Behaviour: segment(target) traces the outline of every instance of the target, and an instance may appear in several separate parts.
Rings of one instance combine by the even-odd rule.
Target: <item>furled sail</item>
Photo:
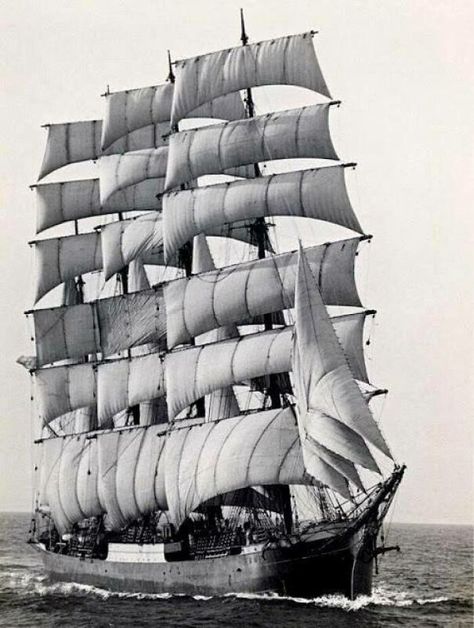
[[[173,418],[182,410],[201,397],[217,390],[262,376],[290,371],[293,336],[293,327],[286,327],[228,339],[218,339],[218,341],[170,353],[165,358],[166,391],[169,417]],[[363,312],[332,318],[332,323],[355,378],[365,382],[367,377],[363,355],[363,323],[367,313]]]
[[[181,246],[199,233],[207,233],[221,225],[268,216],[298,216],[324,220],[363,233],[352,208],[346,189],[343,166],[328,167],[266,176],[246,181],[239,181],[179,191],[170,192],[163,197],[163,227],[165,242],[165,256],[168,260]]]
[[[106,279],[110,278],[114,273],[118,272],[140,255],[146,264],[170,264],[177,265],[177,256],[170,256],[164,260],[163,231],[161,215],[154,212],[146,215],[105,225],[101,228],[102,250],[105,275]],[[252,235],[247,222],[241,221],[232,225],[222,225],[212,226],[205,231],[208,236],[229,237],[245,242],[251,243]]]
[[[167,191],[200,176],[211,174],[222,174],[230,169],[269,160],[297,158],[312,158],[338,160],[329,131],[328,116],[331,103],[328,103],[258,116],[250,119],[229,122],[176,133],[169,137],[169,159],[165,187]]]
[[[293,307],[295,281],[297,262],[297,252],[291,252],[223,268],[196,276],[172,281],[163,288],[166,305],[168,349],[214,328],[246,321],[256,316]],[[354,259],[360,238],[352,238],[306,249],[309,264],[318,282],[324,301],[327,305],[361,306],[354,280]]]
[[[53,183],[37,184],[35,187],[37,206],[37,216],[36,233],[67,221],[120,212],[155,210],[160,210],[163,202],[156,196],[164,189],[164,179],[147,179],[136,184],[123,189],[110,197],[107,203],[101,204],[99,189],[100,183],[99,179],[87,179]]]
[[[215,496],[254,485],[279,484],[312,484],[316,481],[306,473],[302,462],[297,425],[293,409],[289,408],[265,411],[173,430],[169,434],[166,452],[166,493],[170,516],[177,526],[200,504]]]
[[[330,97],[329,92],[319,67],[310,32],[242,46],[179,61],[175,63],[176,81],[172,107],[171,119],[173,126],[199,106],[222,95],[257,86],[282,84],[300,86]]]
[[[102,299],[83,304],[67,307],[46,308],[31,311],[34,321],[36,351],[39,365],[45,364],[68,358],[80,358],[86,355],[100,352],[105,356],[112,355],[121,350],[150,342],[163,343],[166,331],[161,288],[156,287],[146,291]]]
[[[106,149],[119,139],[138,129],[160,123],[167,125],[168,133],[170,129],[171,108],[174,89],[174,83],[165,84],[105,94],[106,102],[106,110],[102,130],[102,147]],[[188,117],[201,118],[214,118],[226,120],[239,119],[245,117],[245,109],[238,93],[233,93],[209,102],[190,113]]]
[[[355,381],[328,314],[304,251],[300,249],[295,291],[296,332],[293,353],[296,397],[298,401],[298,416],[303,455],[307,468],[311,471],[309,460],[314,453],[313,442],[353,463],[359,464],[376,472],[378,468],[364,440],[368,440],[389,457],[390,452]]]

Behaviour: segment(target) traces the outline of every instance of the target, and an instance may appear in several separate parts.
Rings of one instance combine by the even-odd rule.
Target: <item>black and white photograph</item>
[[[473,625],[474,423],[474,259],[473,248],[474,86],[474,4],[468,0],[3,0],[0,4],[1,149],[0,154],[0,627],[321,628],[469,627]]]

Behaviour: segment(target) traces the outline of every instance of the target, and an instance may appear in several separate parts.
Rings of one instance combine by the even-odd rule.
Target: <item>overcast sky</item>
[[[466,523],[472,520],[473,321],[472,168],[474,94],[472,84],[474,5],[471,0],[259,0],[161,0],[3,0],[0,5],[2,98],[1,111],[0,317],[1,321],[0,404],[0,509],[29,509],[30,503],[30,376],[14,362],[19,354],[31,352],[28,329],[22,311],[32,306],[32,258],[27,243],[34,235],[34,195],[28,188],[39,172],[46,134],[40,124],[103,117],[101,94],[108,84],[113,91],[162,83],[167,75],[166,49],[170,48],[175,59],[239,44],[239,6],[245,9],[249,37],[254,41],[314,29],[319,31],[315,41],[322,69],[333,95],[345,103],[337,113],[335,142],[342,159],[359,162],[354,206],[366,231],[375,235],[362,291],[365,306],[378,309],[376,332],[369,350],[369,370],[375,384],[391,389],[381,418],[383,431],[400,461],[407,462],[408,470],[399,494],[394,517],[397,521]]]

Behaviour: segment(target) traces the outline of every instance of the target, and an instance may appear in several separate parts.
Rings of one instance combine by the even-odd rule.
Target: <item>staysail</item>
[[[376,472],[378,468],[365,442],[367,440],[389,457],[390,452],[355,381],[325,307],[304,251],[300,248],[295,293],[296,332],[293,351],[295,390],[298,406],[298,419],[305,463],[310,471],[309,459],[314,455],[313,441],[347,460],[361,465]]]

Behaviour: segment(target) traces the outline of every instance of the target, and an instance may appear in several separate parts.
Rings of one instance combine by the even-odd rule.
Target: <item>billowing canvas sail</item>
[[[225,339],[167,354],[165,361],[166,389],[169,417],[173,418],[181,411],[199,398],[216,390],[247,381],[261,376],[290,371],[293,336],[293,326],[248,335],[236,338]],[[358,313],[330,319],[355,378],[365,382],[367,376],[363,356],[363,324],[366,313]]]
[[[217,495],[254,485],[277,484],[312,484],[316,481],[306,473],[302,463],[296,419],[292,408],[261,412],[174,430],[169,435],[166,452],[166,492],[170,515],[177,526],[182,522],[186,516],[200,504]]]
[[[133,260],[140,256],[148,264],[168,264],[177,265],[177,255],[169,256],[165,261],[163,243],[163,231],[161,215],[154,212],[134,219],[130,219],[104,225],[101,230],[102,248],[105,275],[106,279],[110,278],[114,273],[118,272]],[[231,226],[225,225],[219,225],[209,228],[206,232],[208,236],[229,237],[248,243],[252,241],[252,235],[247,222],[240,222]]]
[[[163,343],[166,331],[161,288],[154,288],[147,291],[103,299],[74,306],[39,309],[31,312],[34,320],[36,351],[39,365],[70,358],[81,358],[86,355],[100,352],[105,356],[112,355],[121,350],[150,342]]]
[[[171,282],[163,288],[166,305],[168,348],[173,347],[214,328],[250,320],[252,317],[293,307],[297,252],[291,252],[223,268],[189,278],[184,278]],[[317,280],[325,303],[329,305],[343,305],[357,307],[361,305],[354,281],[354,258],[360,238],[354,238],[307,249],[308,261]]]
[[[230,169],[269,160],[297,158],[312,158],[338,160],[330,135],[328,121],[330,104],[323,104],[258,116],[251,119],[230,122],[177,133],[169,137],[169,160],[166,178],[165,190],[169,190],[203,175],[224,173]]]
[[[170,131],[171,108],[174,89],[174,83],[165,84],[111,93],[106,94],[106,111],[102,131],[102,147],[105,149],[121,138],[139,129],[160,123]],[[226,120],[239,119],[245,117],[245,109],[239,93],[233,93],[209,102],[190,113],[189,117],[202,118],[214,118]]]
[[[168,260],[184,244],[199,233],[209,233],[211,229],[223,224],[269,216],[288,216],[307,217],[327,221],[363,233],[350,203],[345,184],[343,166],[335,166],[260,177],[252,180],[227,183],[167,193],[163,199],[163,226],[165,241],[165,255]]]
[[[161,426],[149,426],[151,427],[108,432],[97,436],[98,442],[99,476],[99,497],[103,511],[107,514],[106,525],[109,529],[118,530],[142,516],[158,509],[167,507],[166,496],[161,488],[164,484],[164,478],[159,478],[160,460],[163,454],[166,433]],[[145,472],[146,465],[150,465]]]
[[[101,203],[105,203],[110,202],[112,195],[131,186],[148,179],[161,179],[166,176],[167,163],[168,157],[168,146],[155,149],[144,149],[117,155],[113,155],[101,158],[99,166],[100,170],[100,197]],[[157,187],[156,194],[160,191]]]
[[[232,386],[217,389],[205,396],[205,417],[208,421],[232,417],[240,414],[240,408]],[[215,264],[211,254],[206,238],[204,234],[200,234],[195,237],[193,241],[193,251],[192,270],[193,274],[211,271],[215,269]],[[240,334],[235,326],[227,326],[211,331],[196,339],[196,344],[205,344],[236,337]]]
[[[42,453],[42,476],[40,490],[40,509],[49,508],[57,529],[61,534],[70,530],[73,524],[85,518],[98,515],[103,512],[99,504],[97,494],[97,455],[94,447],[85,434],[48,439],[41,443]]]
[[[83,364],[65,365],[40,369],[35,372],[35,398],[37,405],[38,413],[42,423],[47,423],[55,418],[83,407],[92,406],[96,403],[97,389],[96,381],[97,373],[94,363],[81,363]]]
[[[172,124],[176,124],[189,113],[201,105],[212,100],[221,95],[256,86],[278,84],[301,86],[329,97],[330,95],[317,61],[310,32],[256,43],[241,47],[228,49],[176,62],[176,81],[171,118]]]
[[[327,312],[304,252],[300,249],[295,292],[296,331],[293,353],[296,396],[298,400],[298,413],[301,438],[310,450],[312,440],[350,461],[376,471],[378,467],[365,443],[366,439],[390,457],[389,450],[354,379]],[[303,457],[306,463],[304,444]]]
[[[146,355],[135,356],[130,359],[121,359],[103,363],[98,367],[97,388],[99,424],[106,424],[107,420],[122,409],[136,405],[141,402],[161,397],[165,393],[164,370],[163,359],[157,352]]]
[[[96,160],[100,155],[100,140],[102,129],[102,125],[100,120],[85,121],[57,124],[52,124],[47,126],[48,134],[45,154],[38,179],[40,179],[61,167],[68,164],[89,160]]]
[[[73,278],[102,268],[102,252],[99,234],[95,232],[35,241],[36,281],[34,303],[56,286]]]
[[[159,123],[147,125],[121,137],[103,151],[101,147],[102,126],[102,120],[85,121],[47,125],[48,135],[46,149],[39,177],[41,179],[52,172],[64,166],[74,163],[92,160],[96,160],[105,155],[119,154],[124,152],[155,148],[166,145],[168,135],[170,130],[169,123]]]
[[[107,203],[101,204],[99,188],[100,184],[99,179],[86,179],[52,183],[39,184],[35,186],[37,205],[37,221],[36,232],[39,233],[44,230],[67,221],[120,212],[155,210],[160,210],[162,205],[161,199],[157,198],[157,194],[163,191],[164,179],[147,179],[136,184],[120,190],[117,194],[112,194]]]

